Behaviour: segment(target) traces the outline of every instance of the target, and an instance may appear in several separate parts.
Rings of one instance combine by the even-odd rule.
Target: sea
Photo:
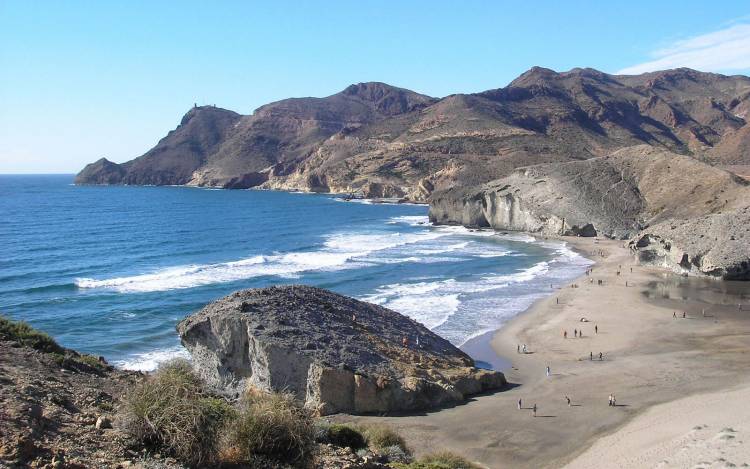
[[[498,328],[552,290],[581,275],[591,262],[559,241],[541,241],[527,235],[429,224],[426,205],[386,204],[365,200],[346,201],[335,195],[249,190],[223,190],[183,187],[75,186],[72,175],[0,175],[0,315],[25,321],[50,334],[64,346],[103,357],[120,368],[149,371],[170,358],[188,355],[180,344],[174,325],[208,303],[236,290],[286,284],[310,284],[390,308],[415,319],[458,346]]]

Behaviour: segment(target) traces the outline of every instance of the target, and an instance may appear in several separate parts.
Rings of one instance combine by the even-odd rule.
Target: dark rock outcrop
[[[682,154],[708,158],[711,163],[739,165],[749,164],[747,113],[750,107],[750,77],[728,76],[681,69],[630,76],[609,75],[592,69],[576,69],[560,73],[535,66],[504,88],[473,94],[459,94],[437,99],[381,83],[361,83],[324,98],[294,98],[271,103],[246,116],[211,107],[200,107],[188,112],[180,126],[146,154],[122,165],[121,174],[101,165],[86,168],[78,177],[78,183],[181,184],[234,188],[256,187],[349,193],[368,191],[368,183],[387,188],[389,194],[404,194],[408,200],[426,201],[432,191],[458,187],[472,188],[510,174],[515,168],[538,164],[586,159],[608,155],[618,149],[643,143]]]
[[[120,184],[126,173],[125,168],[121,165],[110,161],[105,158],[101,158],[95,162],[89,164],[75,177],[75,184],[84,184],[103,185]]]
[[[188,349],[199,372],[210,384],[229,393],[240,393],[247,385],[263,389],[291,391],[307,406],[322,415],[340,412],[363,413],[418,410],[459,402],[469,395],[503,387],[506,383],[503,373],[475,368],[473,360],[454,346],[418,323],[393,311],[317,288],[302,286],[286,286],[240,291],[214,302],[177,325],[182,342]]]

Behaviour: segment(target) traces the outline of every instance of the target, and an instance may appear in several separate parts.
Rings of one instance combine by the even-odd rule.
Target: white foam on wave
[[[189,359],[190,355],[186,349],[180,346],[176,346],[168,349],[152,351],[134,354],[127,359],[113,362],[116,367],[127,370],[147,372],[156,370],[159,365],[174,359],[179,358]]]
[[[422,282],[407,284],[393,284],[378,288],[375,293],[362,298],[362,300],[387,307],[410,317],[432,329],[445,322],[457,310],[460,303],[458,294],[441,292],[446,286],[456,283],[455,280],[449,279],[436,282]]]
[[[421,255],[431,255],[440,254],[464,250],[469,246],[469,242],[463,242],[459,243],[445,245],[429,246],[424,248],[418,249],[414,252]]]
[[[381,305],[405,314],[422,323],[428,328],[433,329],[447,322],[458,309],[461,304],[461,296],[468,294],[474,294],[504,288],[514,283],[527,282],[547,272],[549,267],[548,262],[541,262],[518,272],[501,275],[487,276],[467,281],[458,281],[454,279],[441,280],[430,282],[402,283],[386,285],[376,289],[375,293],[362,297],[364,301]]]
[[[434,228],[439,231],[454,234],[473,236],[487,237],[494,236],[500,236],[497,232],[491,229],[482,229],[468,228],[463,226],[457,225],[439,225]]]
[[[439,232],[426,231],[415,233],[392,233],[354,234],[340,233],[329,236],[320,250],[254,256],[236,261],[210,264],[180,266],[165,268],[152,273],[106,279],[79,278],[74,281],[77,286],[84,289],[99,288],[110,288],[122,293],[149,292],[189,288],[204,285],[229,282],[263,276],[276,276],[292,278],[304,272],[337,270],[356,267],[367,261],[367,256],[375,252],[384,251],[406,245],[434,240],[445,235]],[[420,261],[417,257],[407,258],[399,261]]]
[[[334,197],[333,200],[340,202],[354,203],[358,203],[368,205],[374,204],[372,203],[374,202],[370,199],[358,199],[354,198],[352,199],[348,199],[340,197]]]
[[[548,282],[567,281],[581,274],[584,268],[592,262],[569,248],[565,242],[544,242],[543,246],[553,250],[552,258],[513,272],[484,275],[465,280],[413,278],[413,282],[385,285],[361,299],[393,309],[409,316],[439,333],[459,346],[474,337],[496,329],[509,319],[529,307],[535,301],[549,292],[546,288]],[[470,255],[483,257],[507,255],[514,255],[509,251],[484,254],[474,252]],[[462,254],[471,253],[474,246],[470,245]]]
[[[430,225],[429,217],[426,215],[416,215],[414,216],[411,215],[407,216],[399,216],[391,218],[386,224],[406,224],[411,226],[415,226]]]

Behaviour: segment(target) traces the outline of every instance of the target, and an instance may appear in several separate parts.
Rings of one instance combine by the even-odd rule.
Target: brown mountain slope
[[[514,168],[533,164],[577,160],[606,155],[617,149],[643,143],[719,163],[745,164],[750,161],[747,151],[747,112],[750,107],[750,77],[726,76],[681,69],[630,76],[609,75],[588,68],[559,73],[535,66],[505,87],[476,94],[456,94],[438,100],[380,83],[358,84],[329,97],[289,99],[263,106],[250,116],[228,116],[215,125],[210,145],[182,154],[185,145],[174,141],[177,135],[205,135],[205,125],[195,130],[183,124],[144,156],[120,166],[98,162],[88,167],[78,176],[77,183],[123,183],[186,184],[225,187],[254,187],[342,192],[359,191],[368,196],[404,196],[423,202],[433,190],[457,186],[475,186],[509,174]]]

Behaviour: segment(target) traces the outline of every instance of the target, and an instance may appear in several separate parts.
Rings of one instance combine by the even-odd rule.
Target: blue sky
[[[295,2],[85,1],[48,2],[0,0],[0,173],[77,172],[86,163],[104,156],[119,163],[144,153],[177,124],[193,103],[214,104],[245,114],[267,102],[294,96],[327,96],[360,81],[381,81],[435,96],[501,87],[535,64],[560,71],[588,66],[608,72],[632,72],[687,66],[708,71],[749,74],[750,68],[750,3],[746,1],[657,1],[600,2],[401,1]]]

